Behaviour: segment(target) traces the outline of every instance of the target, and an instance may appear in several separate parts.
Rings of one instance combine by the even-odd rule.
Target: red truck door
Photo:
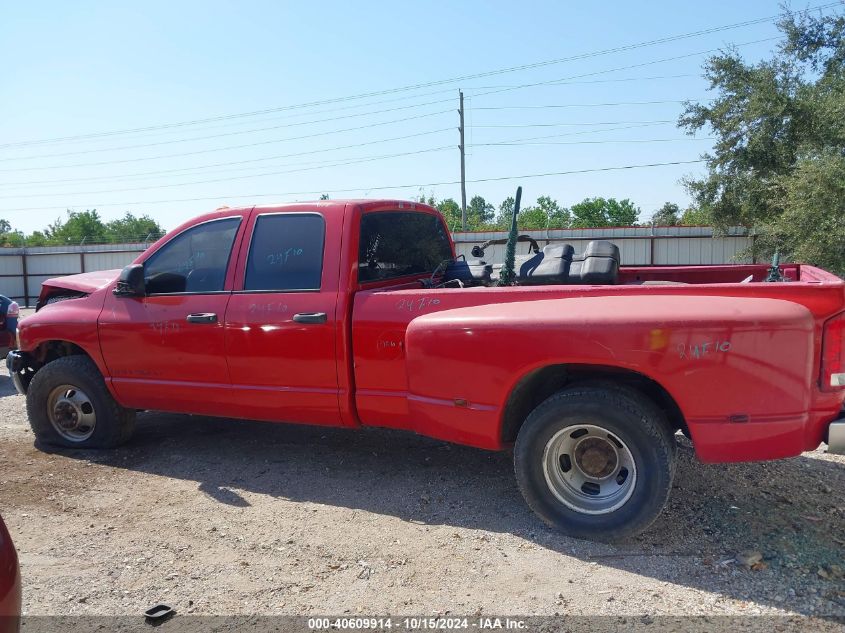
[[[193,225],[169,240],[144,261],[146,297],[118,297],[108,293],[98,324],[102,352],[121,404],[127,407],[210,414],[218,414],[228,398],[230,379],[225,355],[224,319],[234,277],[233,252],[242,235],[247,211]]]
[[[340,425],[336,348],[336,313],[340,246],[343,207],[317,207],[319,212],[303,207],[303,211],[267,212],[256,209],[248,226],[236,273],[236,286],[226,312],[226,349],[235,397],[239,405],[238,417],[276,421],[304,422],[312,424]]]

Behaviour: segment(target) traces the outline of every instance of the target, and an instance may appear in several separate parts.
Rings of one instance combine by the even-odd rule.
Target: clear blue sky
[[[417,89],[288,110],[278,108],[413,85],[594,52],[778,14],[775,1],[645,2],[252,2],[147,0],[133,3],[85,2],[3,3],[0,32],[0,216],[24,231],[42,228],[69,209],[96,208],[106,220],[129,212],[151,215],[168,229],[193,215],[219,206],[314,199],[323,191],[350,190],[331,197],[410,197],[419,195],[421,184],[459,180],[457,90],[467,94],[467,180],[695,159],[710,148],[708,140],[690,140],[673,124],[682,109],[679,100],[707,98],[707,87],[700,75],[704,54],[622,70],[615,69],[778,36],[770,22],[630,50]],[[666,200],[687,204],[680,177],[700,171],[700,164],[467,184],[469,198],[478,193],[497,205],[521,183],[527,202],[548,194],[567,206],[589,196],[631,198],[647,217]],[[148,127],[264,110],[276,112],[154,130],[36,144],[22,142]],[[461,199],[458,184],[423,186],[425,194]],[[765,56],[777,42],[770,41],[740,47],[749,60]],[[565,83],[503,90],[514,86],[578,77]],[[488,145],[517,140],[520,145]]]

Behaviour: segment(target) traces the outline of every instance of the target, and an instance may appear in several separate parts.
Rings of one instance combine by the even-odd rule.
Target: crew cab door
[[[121,404],[127,407],[215,415],[219,415],[227,400],[230,382],[225,350],[224,319],[234,277],[234,251],[242,235],[246,211],[193,225],[176,235],[147,257],[143,262],[146,297],[121,297],[108,293],[98,324],[102,352]]]
[[[257,209],[250,221],[238,265],[236,286],[226,312],[226,349],[235,397],[240,404],[239,417],[340,426],[336,348],[336,313],[342,216],[336,211],[320,213],[305,208],[301,210],[261,213]]]

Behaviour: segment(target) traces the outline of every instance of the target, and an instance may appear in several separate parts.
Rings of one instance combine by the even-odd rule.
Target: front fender
[[[562,364],[599,365],[637,372],[657,382],[674,398],[687,422],[701,458],[721,462],[719,438],[723,425],[733,425],[736,443],[743,444],[740,437],[755,423],[753,437],[766,436],[780,447],[775,453],[801,451],[811,397],[813,316],[805,307],[780,299],[652,295],[648,296],[582,297],[497,304],[447,310],[418,317],[409,324],[406,340],[411,417],[437,436],[491,448],[500,447],[502,416],[510,393],[522,378],[538,368]]]
[[[98,333],[98,319],[102,308],[104,297],[102,291],[77,299],[71,299],[42,307],[36,313],[21,320],[18,327],[19,350],[39,361],[38,349],[46,343],[53,341],[72,343],[86,353],[94,362],[111,390],[110,377],[101,352]]]

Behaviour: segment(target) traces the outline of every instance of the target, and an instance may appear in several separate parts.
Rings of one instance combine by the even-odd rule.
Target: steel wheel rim
[[[55,387],[50,393],[47,400],[47,413],[52,426],[61,437],[72,442],[82,442],[90,438],[94,431],[96,424],[96,416],[93,404],[91,400],[84,391],[73,385],[65,384]]]
[[[561,430],[551,437],[545,446],[542,460],[544,476],[549,489],[558,500],[574,511],[586,514],[605,514],[615,511],[627,502],[635,489],[637,477],[636,465],[631,451],[616,435],[601,427],[589,424],[576,424]]]

